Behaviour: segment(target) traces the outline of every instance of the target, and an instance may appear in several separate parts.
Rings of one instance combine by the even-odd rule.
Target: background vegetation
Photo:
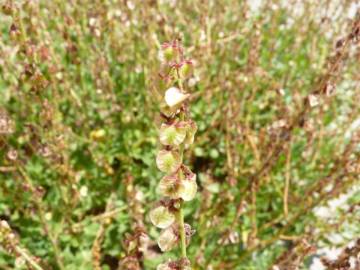
[[[360,190],[359,186],[360,114],[359,40],[360,20],[356,14],[359,4],[356,0],[327,0],[201,1],[51,0],[2,1],[0,52],[0,218],[10,224],[11,232],[0,235],[0,269],[33,269],[23,258],[27,255],[44,269],[154,269],[164,258],[154,242],[158,232],[149,222],[148,211],[158,197],[157,185],[161,176],[155,166],[155,154],[158,147],[159,109],[152,92],[158,85],[159,49],[162,42],[180,38],[195,62],[195,75],[186,82],[192,92],[191,113],[199,128],[196,140],[186,159],[193,171],[197,173],[199,192],[194,202],[185,208],[186,220],[197,230],[187,251],[195,269],[308,269],[315,264],[322,270],[318,257],[326,255],[330,258],[322,260],[328,269],[356,269],[353,263],[347,268],[335,268],[326,247],[340,248],[355,240],[360,232]]]

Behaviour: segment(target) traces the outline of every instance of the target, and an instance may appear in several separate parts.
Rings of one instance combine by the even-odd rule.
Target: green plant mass
[[[358,0],[211,0],[205,1],[175,0],[0,0],[0,270],[336,270],[358,270],[360,266],[360,7]]]

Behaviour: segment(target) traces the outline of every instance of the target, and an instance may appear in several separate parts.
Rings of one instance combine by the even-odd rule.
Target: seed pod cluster
[[[191,120],[188,111],[188,102],[190,95],[183,88],[183,81],[190,76],[193,69],[193,65],[191,60],[186,60],[183,55],[183,49],[179,42],[176,40],[162,45],[162,52],[164,64],[169,75],[165,80],[172,85],[165,91],[161,105],[161,114],[165,120],[161,125],[159,129],[159,140],[161,147],[156,156],[156,164],[158,169],[165,174],[159,182],[158,189],[163,198],[157,206],[150,211],[150,220],[154,225],[162,230],[157,241],[160,249],[164,252],[171,250],[180,244],[181,250],[181,258],[177,261],[170,261],[159,265],[157,269],[191,269],[190,263],[187,258],[186,251],[186,247],[189,243],[191,237],[194,232],[189,225],[184,223],[184,218],[182,212],[183,203],[194,199],[197,191],[196,174],[191,171],[190,168],[183,163],[184,152],[194,141],[194,137],[197,130],[197,126],[195,122]]]

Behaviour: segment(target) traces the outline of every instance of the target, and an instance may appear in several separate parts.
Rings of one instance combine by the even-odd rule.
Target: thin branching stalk
[[[187,258],[186,243],[186,238],[184,226],[184,220],[183,207],[182,202],[179,209],[177,212],[177,220],[179,225],[180,241],[181,239],[180,245],[181,243],[181,254],[182,258]]]
[[[43,270],[43,268],[34,261],[31,257],[31,256],[28,255],[27,252],[18,246],[15,247],[15,252],[17,253],[26,260],[26,262],[30,264],[32,268],[33,267],[36,270]]]

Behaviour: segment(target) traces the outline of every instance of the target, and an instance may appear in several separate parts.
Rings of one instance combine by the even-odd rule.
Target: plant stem
[[[187,258],[186,245],[186,235],[184,223],[184,218],[182,206],[182,201],[180,204],[180,207],[177,213],[177,219],[178,221],[181,244],[181,255],[183,258]]]
[[[180,205],[178,212],[178,218],[177,216],[178,221],[179,229],[181,244],[181,254],[183,258],[187,258],[186,247],[186,235],[184,223],[183,204],[183,200],[182,202],[181,200]],[[183,144],[180,146],[180,150],[181,160],[183,160],[184,149],[184,145]],[[184,121],[185,117],[184,111],[183,113],[181,110],[180,116],[180,120],[183,121]],[[181,80],[179,77],[179,81],[181,82]]]

